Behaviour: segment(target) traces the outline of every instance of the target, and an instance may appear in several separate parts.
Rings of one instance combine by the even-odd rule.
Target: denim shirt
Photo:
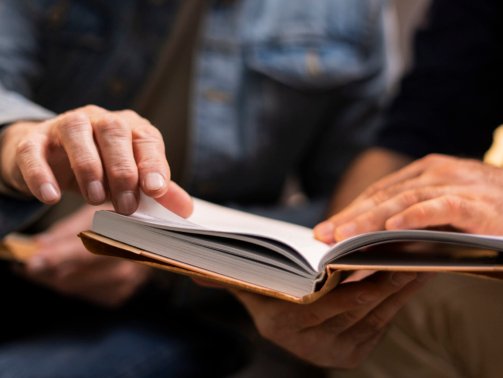
[[[328,197],[344,169],[355,154],[364,147],[373,134],[377,116],[386,94],[386,59],[383,29],[384,0],[236,0],[232,1],[213,1],[204,21],[193,75],[188,165],[183,186],[193,195],[217,202],[248,204],[266,204],[278,201],[288,176],[297,176],[305,193],[311,198]],[[0,125],[23,119],[42,120],[64,111],[91,103],[113,110],[133,107],[136,97],[149,77],[163,42],[170,31],[178,0],[3,0],[0,4]],[[24,201],[0,196],[0,236],[21,225],[40,206],[34,201]],[[16,217],[6,211],[14,202],[19,210]]]

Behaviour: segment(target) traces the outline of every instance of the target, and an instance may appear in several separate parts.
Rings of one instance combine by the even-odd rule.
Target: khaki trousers
[[[377,378],[414,377],[441,378],[459,377],[482,378],[503,378],[503,281],[458,274],[439,274],[427,284],[399,314],[381,342],[361,367],[352,371],[334,371],[329,374],[331,378],[359,378],[368,377]]]

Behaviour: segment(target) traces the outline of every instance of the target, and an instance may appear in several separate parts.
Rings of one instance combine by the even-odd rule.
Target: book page
[[[214,231],[272,239],[283,243],[294,249],[306,259],[313,269],[317,270],[323,257],[331,248],[330,246],[318,241],[313,237],[312,230],[305,227],[251,214],[217,205],[198,199],[194,197],[194,213],[187,219],[180,217],[163,207],[155,200],[142,194],[139,209],[131,216],[145,222],[161,226],[173,227],[196,230]]]

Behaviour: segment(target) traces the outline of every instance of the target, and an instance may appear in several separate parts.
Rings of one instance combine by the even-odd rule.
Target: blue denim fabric
[[[327,197],[350,160],[371,138],[385,91],[385,61],[382,18],[384,0],[242,0],[238,1],[214,1],[204,21],[193,81],[193,102],[189,147],[190,154],[182,185],[192,194],[212,201],[253,205],[275,203],[280,197],[286,178],[295,174],[309,197]],[[53,114],[91,103],[111,109],[131,108],[155,62],[161,45],[170,29],[178,1],[102,0],[5,0],[0,3],[0,125],[21,119],[43,119]],[[10,225],[0,224],[0,235],[12,229]]]
[[[211,8],[204,21],[192,84],[192,101],[188,164],[183,185],[193,195],[281,218],[311,224],[321,216],[326,200],[343,170],[352,158],[371,138],[386,87],[382,18],[383,0],[235,0],[231,1],[211,1]],[[160,48],[169,32],[179,0],[0,0],[0,125],[23,119],[45,119],[57,113],[91,103],[113,110],[133,107],[137,96],[155,64]],[[171,331],[156,330],[153,334],[135,328],[107,327],[104,335],[92,328],[86,337],[66,333],[76,328],[71,326],[40,338],[29,335],[24,344],[18,341],[0,347],[0,378],[17,371],[17,376],[61,377],[51,368],[72,376],[117,376],[125,365],[135,377],[175,376],[189,365],[222,376],[237,364],[232,353],[239,349],[220,334],[201,346],[209,364],[193,359],[199,336],[186,334],[195,326],[188,316],[173,323],[186,337],[172,338]],[[42,207],[36,202],[0,197],[0,236],[25,225]],[[268,206],[279,200],[285,181],[295,175],[314,206],[297,212],[272,209]],[[43,309],[49,306],[53,314],[64,313],[69,301],[61,299],[50,305],[44,299]],[[13,276],[5,284],[13,294],[18,295],[20,280]],[[193,306],[194,300],[181,290],[184,300]],[[26,294],[30,302],[38,296],[30,289]],[[159,362],[166,373],[158,375]],[[192,376],[209,376],[197,370]],[[149,365],[137,363],[144,356]],[[205,311],[196,305],[192,312]]]

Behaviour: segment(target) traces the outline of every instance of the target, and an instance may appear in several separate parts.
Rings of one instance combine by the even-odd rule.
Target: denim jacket
[[[189,150],[190,154],[184,186],[191,194],[217,202],[238,203],[273,203],[279,199],[288,176],[297,176],[308,197],[327,197],[350,160],[372,136],[377,115],[386,93],[386,58],[383,31],[384,0],[223,0],[211,2],[210,10],[205,16],[193,75]],[[26,119],[34,120],[45,119],[63,111],[92,103],[110,109],[130,108],[156,62],[157,54],[171,27],[177,4],[175,0],[3,0],[0,4],[0,124]],[[0,235],[20,226],[37,206],[34,202],[13,199],[0,196]],[[5,211],[15,203],[19,211],[15,217]]]

